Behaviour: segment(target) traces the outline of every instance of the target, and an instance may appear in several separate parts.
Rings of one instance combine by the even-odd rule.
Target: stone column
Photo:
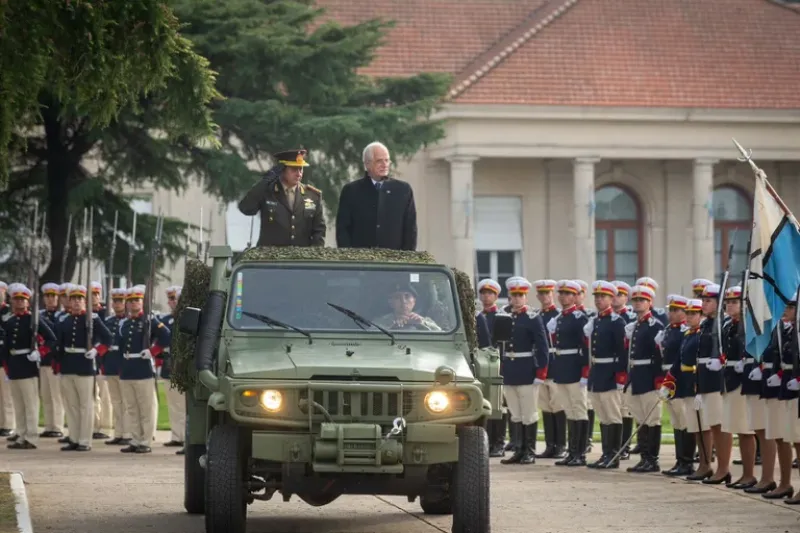
[[[693,264],[692,274],[694,278],[705,278],[711,280],[715,280],[714,227],[713,221],[709,214],[709,206],[713,185],[713,167],[717,160],[705,159],[696,159],[694,163],[692,185],[692,204]]]
[[[575,278],[583,280],[590,284],[595,280],[596,272],[595,226],[594,212],[592,205],[594,201],[595,183],[595,164],[600,160],[596,158],[584,157],[575,159],[573,165],[573,221],[575,244]]]
[[[450,216],[451,234],[453,245],[453,261],[451,266],[463,271],[474,281],[475,258],[474,243],[474,208],[473,193],[474,189],[473,164],[478,158],[474,156],[462,155],[457,155],[447,158],[450,164]]]

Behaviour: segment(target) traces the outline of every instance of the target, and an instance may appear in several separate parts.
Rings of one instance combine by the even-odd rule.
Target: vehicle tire
[[[244,456],[239,429],[233,425],[222,424],[214,427],[208,437],[206,471],[206,490],[205,511],[206,533],[245,533],[247,505],[245,483],[245,472],[247,460]]]
[[[184,507],[188,514],[203,514],[205,511],[205,471],[199,463],[200,458],[206,453],[206,446],[202,445],[195,445],[185,444],[184,467]]]
[[[451,490],[451,498],[453,498],[453,520],[452,533],[491,533],[490,512],[490,498],[489,449],[486,431],[481,426],[464,426],[459,429],[459,455],[455,470],[454,480]]]
[[[452,500],[449,496],[442,498],[434,499],[424,496],[420,496],[420,506],[425,514],[436,515],[444,515],[453,514]]]

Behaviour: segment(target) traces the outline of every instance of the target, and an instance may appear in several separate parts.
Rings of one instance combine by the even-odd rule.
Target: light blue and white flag
[[[753,227],[751,239],[750,270],[745,303],[745,328],[747,352],[758,361],[769,344],[774,329],[780,322],[788,301],[793,300],[800,284],[800,227],[797,220],[767,181],[765,173],[751,162],[756,174],[753,215]]]

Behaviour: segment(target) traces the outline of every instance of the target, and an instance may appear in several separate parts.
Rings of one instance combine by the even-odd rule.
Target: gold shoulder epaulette
[[[313,186],[306,184],[305,187],[312,191],[313,191],[321,195],[321,190]]]

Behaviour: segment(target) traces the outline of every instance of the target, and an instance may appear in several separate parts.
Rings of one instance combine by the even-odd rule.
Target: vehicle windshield
[[[298,267],[253,265],[239,268],[234,275],[228,317],[230,325],[236,330],[264,330],[289,331],[286,326],[308,332],[319,331],[354,332],[369,331],[378,335],[412,333],[440,334],[451,333],[458,327],[457,296],[449,275],[440,269],[404,266],[395,268],[361,269],[356,267],[334,268],[321,263],[319,266]]]

